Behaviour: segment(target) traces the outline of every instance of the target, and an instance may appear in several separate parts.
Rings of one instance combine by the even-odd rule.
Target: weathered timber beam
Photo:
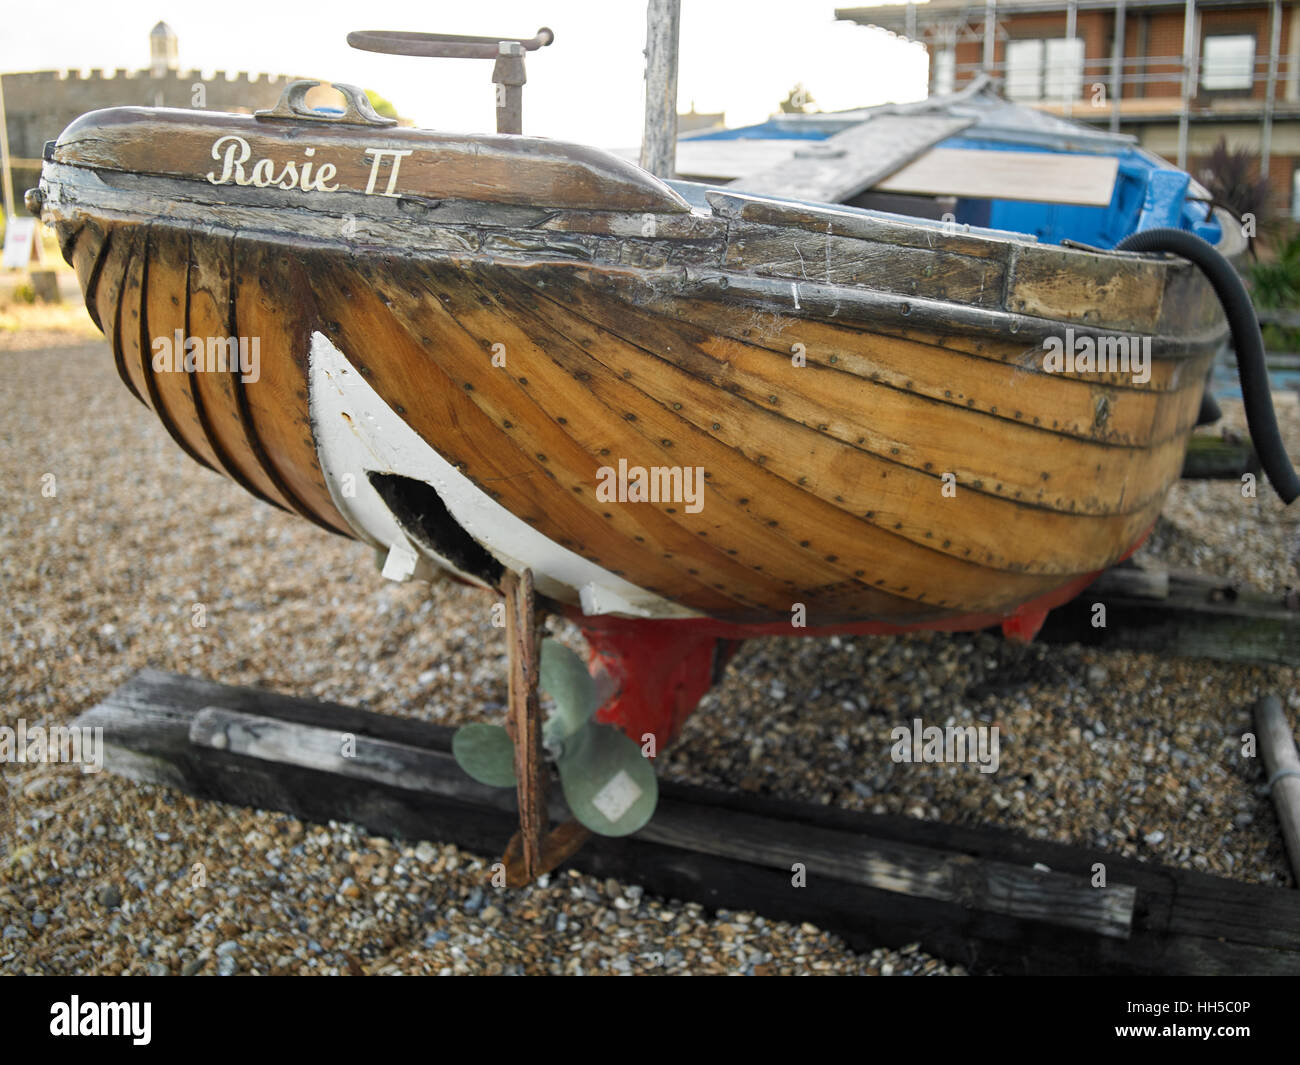
[[[1267,695],[1257,702],[1254,709],[1260,754],[1281,824],[1286,847],[1296,884],[1300,887],[1300,757],[1297,753],[1294,738],[1280,700],[1275,695]]]
[[[1300,896],[990,829],[859,813],[835,808],[664,783],[659,813],[646,831],[625,839],[597,839],[570,859],[570,864],[594,875],[626,878],[662,895],[697,900],[709,906],[753,909],[774,918],[813,921],[861,948],[921,941],[924,949],[975,968],[1018,973],[1293,973],[1300,972]],[[450,841],[485,854],[498,853],[515,830],[514,802],[507,791],[480,786],[456,770],[450,752],[451,730],[419,721],[146,670],[82,716],[78,724],[104,727],[109,768],[141,780],[174,786],[207,798],[280,810],[314,821],[351,820],[385,835]],[[1014,913],[966,904],[969,881],[1014,895],[1023,876],[1046,876],[1036,865],[1086,884],[1099,861],[1105,864],[1109,883],[1128,885],[1135,893],[1128,939],[1056,922],[1053,902],[1006,897]],[[215,720],[247,725],[244,717],[273,719],[280,730],[296,725],[321,733],[286,734],[272,745],[292,760],[279,762],[190,741],[197,717],[210,734]],[[797,859],[808,868],[807,887],[792,888],[790,865]],[[918,883],[910,847],[928,853],[927,874]],[[354,758],[337,755],[343,735],[355,736]],[[561,824],[546,846],[564,846]],[[566,813],[555,798],[549,812],[558,819]],[[1004,865],[1015,875],[1001,880]]]
[[[1048,643],[1080,643],[1088,646],[1156,652],[1223,661],[1289,665],[1300,665],[1300,610],[1288,608],[1282,595],[1269,596],[1223,581],[1183,574],[1169,574],[1167,595],[1154,599],[1146,589],[1125,587],[1125,570],[1111,570],[1073,601],[1051,612],[1037,638]],[[1096,605],[1104,605],[1104,624],[1098,624]]]

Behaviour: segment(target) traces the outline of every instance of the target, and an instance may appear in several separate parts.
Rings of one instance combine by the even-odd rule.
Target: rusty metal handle
[[[446,58],[470,58],[497,59],[501,42],[516,43],[526,51],[534,51],[554,42],[554,32],[543,26],[532,39],[507,37],[473,36],[394,31],[355,31],[347,35],[347,43],[354,48],[388,54]]]

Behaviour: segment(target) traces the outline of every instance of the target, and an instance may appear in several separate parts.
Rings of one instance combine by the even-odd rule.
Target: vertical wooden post
[[[7,134],[7,119],[4,101],[2,77],[0,75],[0,185],[2,189],[4,217],[6,221],[14,216],[15,207],[13,197],[10,153]],[[35,239],[40,239],[38,233]]]
[[[680,29],[680,0],[649,0],[647,7],[646,88],[645,128],[640,158],[641,167],[661,178],[667,179],[675,176],[675,155],[677,135],[677,91],[678,49]]]
[[[1297,754],[1294,738],[1279,699],[1273,695],[1265,695],[1255,704],[1254,711],[1258,748],[1276,807],[1296,884],[1300,887],[1300,758]]]
[[[1111,111],[1109,121],[1110,132],[1119,132],[1123,91],[1123,71],[1126,54],[1126,0],[1118,0],[1115,24],[1115,38],[1112,53],[1111,80]]]
[[[506,602],[507,638],[509,649],[509,730],[514,744],[523,874],[524,882],[530,882],[543,872],[542,853],[547,826],[546,791],[542,739],[542,722],[537,687],[540,662],[532,570],[525,569],[521,575],[509,570],[502,579]]]
[[[1260,156],[1260,173],[1262,178],[1267,178],[1269,174],[1272,146],[1272,138],[1280,53],[1281,23],[1281,5],[1279,0],[1271,0],[1271,17],[1270,46]]]
[[[985,13],[983,53],[983,72],[993,75],[996,65],[996,0],[986,0]]]
[[[1065,73],[1067,78],[1063,103],[1063,116],[1069,119],[1072,115],[1076,89],[1073,79],[1074,75],[1072,60],[1073,53],[1071,50]],[[1072,48],[1077,32],[1077,0],[1068,0],[1067,6],[1066,37],[1067,47]],[[1083,80],[1087,62],[1086,44],[1079,71],[1079,89],[1083,90]]]
[[[1196,84],[1199,49],[1195,30],[1196,24],[1196,13],[1195,0],[1185,0],[1184,16],[1182,92],[1178,132],[1177,165],[1179,169],[1186,170],[1187,166],[1190,113],[1191,101],[1197,90]]]

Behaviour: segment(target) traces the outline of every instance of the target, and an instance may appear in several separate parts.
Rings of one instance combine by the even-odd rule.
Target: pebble
[[[13,375],[0,394],[0,582],[0,671],[8,688],[0,725],[18,715],[62,725],[147,665],[449,725],[502,718],[507,697],[504,643],[479,592],[454,583],[393,585],[376,579],[368,550],[257,502],[232,483],[182,457],[156,418],[122,388],[103,339],[0,332],[0,359],[58,358],[59,375]],[[795,924],[655,897],[637,886],[562,870],[522,893],[488,888],[489,867],[498,859],[436,841],[397,845],[347,823],[308,825],[278,812],[228,806],[112,776],[30,765],[6,767],[14,819],[30,849],[0,868],[1,973],[350,973],[471,973],[962,974],[963,968],[917,950],[853,949],[809,921]],[[657,767],[661,779],[955,824],[988,824],[1040,838],[1282,887],[1291,875],[1258,765],[1239,757],[1252,699],[1262,691],[1286,692],[1296,713],[1297,670],[1065,647],[1014,648],[986,634],[748,641]],[[1144,557],[1278,590],[1300,586],[1293,546],[1300,540],[1300,511],[1289,514],[1264,489],[1246,513],[1232,484],[1189,482],[1177,484]],[[938,724],[999,726],[1000,771],[982,775],[969,766],[895,764],[889,757],[891,729],[917,715]],[[201,526],[220,552],[176,551],[175,545]],[[1300,438],[1295,405],[1278,411],[1285,439]],[[69,411],[112,434],[69,433]],[[58,496],[41,497],[39,475],[57,473]],[[552,620],[556,636],[579,647],[575,629]],[[207,627],[193,628],[191,605],[206,603]],[[1240,421],[1240,404],[1222,401],[1229,420]]]

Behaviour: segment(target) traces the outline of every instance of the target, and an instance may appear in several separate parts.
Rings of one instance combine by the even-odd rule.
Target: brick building
[[[836,9],[837,18],[884,29],[924,44],[930,56],[930,90],[933,95],[959,89],[982,71],[998,77],[1008,97],[1075,119],[1135,135],[1143,146],[1195,173],[1219,140],[1255,152],[1274,192],[1274,208],[1300,217],[1300,3],[1264,0],[1120,0],[1110,3],[1070,0],[932,0],[928,2]]]

